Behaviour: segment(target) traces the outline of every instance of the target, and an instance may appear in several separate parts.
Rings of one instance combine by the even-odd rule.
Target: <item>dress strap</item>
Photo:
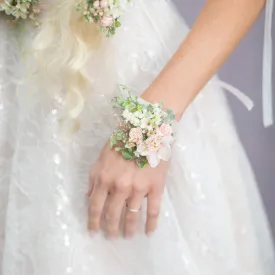
[[[263,100],[262,98],[263,106],[263,122],[265,127],[271,126],[273,123],[273,109],[272,86],[272,24],[273,4],[274,4],[273,0],[267,0],[265,13],[266,19],[265,17],[264,38],[263,61],[263,67],[262,88],[262,92]]]

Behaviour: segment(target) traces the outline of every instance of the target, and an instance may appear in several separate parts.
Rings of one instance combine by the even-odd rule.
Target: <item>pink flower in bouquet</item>
[[[144,142],[143,142],[138,146],[137,151],[139,154],[146,157],[150,166],[153,168],[155,167],[159,164],[161,160],[167,161],[170,159],[171,155],[171,144],[173,143],[174,139],[171,135],[169,136],[152,135]]]
[[[103,8],[109,7],[107,6],[109,5],[107,0],[101,0],[100,2],[100,6]]]
[[[93,4],[93,6],[94,8],[98,8],[100,5],[99,1],[95,1]]]
[[[166,136],[170,136],[173,132],[172,127],[168,124],[162,124],[158,129],[158,133],[163,135]]]
[[[139,144],[142,142],[142,129],[140,128],[132,128],[130,131],[129,135],[130,141],[130,142],[134,143]]]
[[[112,16],[104,16],[100,21],[100,25],[103,27],[108,27],[112,26],[114,21]]]

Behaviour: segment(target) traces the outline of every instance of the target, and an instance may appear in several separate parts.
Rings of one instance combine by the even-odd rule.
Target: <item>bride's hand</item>
[[[132,209],[140,210],[143,200],[147,197],[147,219],[145,229],[146,234],[149,235],[155,231],[160,210],[161,199],[164,187],[166,175],[169,163],[162,161],[155,169],[148,166],[144,168],[140,168],[134,163],[124,160],[120,154],[110,149],[108,142],[103,149],[97,161],[91,170],[90,177],[90,190],[89,194],[91,197],[89,208],[89,217],[88,226],[89,230],[94,232],[99,230],[102,225],[101,218],[105,220],[103,229],[108,237],[113,238],[117,237],[120,232],[121,221],[124,221],[122,226],[125,237],[132,237],[137,229],[140,217],[140,211],[136,212],[128,211]],[[124,211],[127,202],[126,212],[124,217]]]

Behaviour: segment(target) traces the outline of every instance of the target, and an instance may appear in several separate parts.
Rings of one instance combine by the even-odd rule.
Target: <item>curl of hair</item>
[[[67,108],[69,117],[76,120],[81,112],[83,108],[88,89],[92,88],[84,73],[85,64],[88,59],[95,51],[100,43],[100,32],[95,24],[88,24],[83,21],[80,13],[76,11],[76,0],[57,0],[45,7],[47,11],[42,19],[41,28],[35,38],[33,44],[38,65],[38,71],[42,81],[47,83],[47,87],[53,94],[60,90],[65,91]]]

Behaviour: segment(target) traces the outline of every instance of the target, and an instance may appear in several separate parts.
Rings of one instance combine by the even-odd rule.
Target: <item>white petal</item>
[[[162,141],[163,144],[165,145],[169,145],[173,143],[174,142],[174,138],[171,136],[165,136]]]
[[[137,152],[141,155],[144,156],[148,155],[148,153],[146,145],[144,143],[140,143],[142,144],[139,144],[137,148]]]
[[[176,120],[173,120],[171,123],[172,131],[173,129],[173,134],[176,134],[178,130],[179,126],[178,128],[179,124]]]
[[[156,155],[158,154],[151,154],[147,156],[147,158],[149,165],[153,168],[157,167],[160,161],[160,158]]]
[[[171,148],[168,144],[167,146],[163,146],[159,149],[158,154],[157,154],[159,158],[165,161],[169,161],[169,160],[171,157]]]

